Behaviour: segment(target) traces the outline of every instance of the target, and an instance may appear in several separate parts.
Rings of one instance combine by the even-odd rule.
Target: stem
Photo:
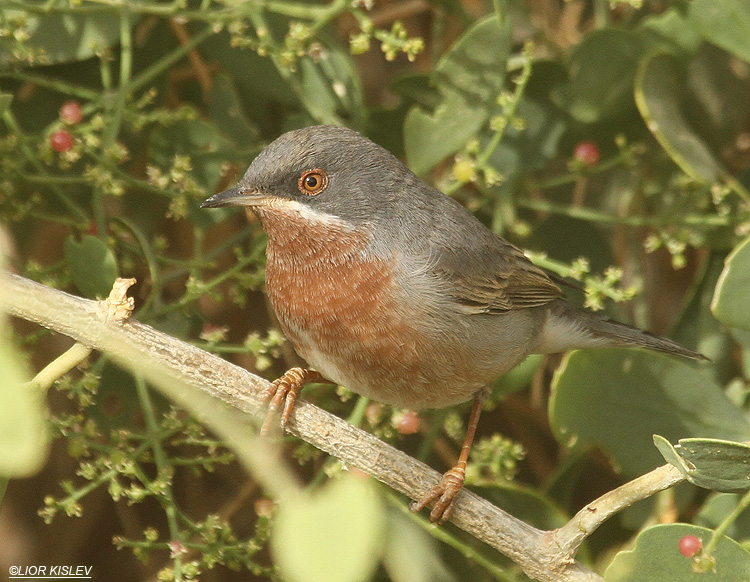
[[[132,47],[131,24],[131,15],[127,4],[123,4],[119,12],[120,20],[120,59],[119,86],[114,107],[103,136],[103,148],[105,149],[113,144],[119,133],[124,113],[128,93],[125,89],[130,81],[132,72]]]
[[[148,441],[154,456],[154,461],[157,468],[157,479],[163,478],[169,475],[170,469],[167,457],[162,447],[160,438],[159,429],[152,401],[142,375],[135,375],[136,390],[141,407],[143,411],[147,430]],[[161,499],[161,504],[164,509],[167,521],[171,541],[178,541],[182,542],[181,533],[177,519],[176,507],[171,488],[167,488]],[[173,558],[175,578],[176,582],[182,582],[182,559],[178,552]]]
[[[176,48],[169,54],[152,65],[130,80],[126,87],[120,89],[127,95],[131,95],[167,70],[174,64],[215,33],[209,26],[204,29],[191,38],[183,45]]]
[[[4,76],[36,85],[37,86],[56,91],[67,96],[73,96],[90,101],[98,99],[101,95],[96,91],[56,79],[52,79],[22,71],[9,71],[2,74]]]
[[[648,498],[658,492],[673,486],[685,480],[684,476],[672,465],[666,464],[619,487],[603,495],[583,508],[566,524],[560,528],[551,532],[553,545],[558,548],[561,555],[570,557],[574,556],[583,541],[590,535],[605,521],[616,513],[638,501]]]
[[[75,343],[73,346],[49,364],[37,374],[29,384],[37,387],[43,391],[47,391],[56,381],[82,362],[90,355],[92,349],[80,343]]]
[[[747,491],[742,497],[739,502],[729,514],[715,529],[709,541],[704,548],[703,553],[710,555],[715,549],[721,539],[726,533],[728,529],[747,508],[750,507],[750,491]]]
[[[573,207],[544,200],[539,200],[528,198],[516,199],[517,206],[537,211],[563,215],[581,220],[638,227],[643,226],[688,225],[710,226],[715,227],[730,226],[741,221],[741,217],[737,216],[703,215],[663,216],[618,216],[606,213],[596,209],[581,207]]]

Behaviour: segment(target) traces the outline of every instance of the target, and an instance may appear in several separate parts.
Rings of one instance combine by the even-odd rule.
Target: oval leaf
[[[695,29],[708,41],[732,53],[743,60],[750,62],[750,4],[745,0],[694,0],[689,4],[688,15],[688,20],[691,26]]]
[[[664,438],[659,442],[655,439],[655,443],[666,460],[677,467],[689,481],[702,488],[725,492],[738,491],[750,489],[750,445],[737,442],[714,439],[703,439],[695,438],[681,439],[676,446],[665,447]]]
[[[698,181],[711,183],[716,181],[726,173],[702,139],[695,133],[686,120],[680,105],[680,99],[685,91],[678,62],[674,57],[664,54],[656,54],[642,63],[636,76],[635,95],[637,106],[647,126],[674,162],[687,174]]]
[[[660,582],[735,582],[743,580],[750,580],[750,554],[732,539],[725,537],[721,538],[712,556],[716,561],[714,572],[693,572],[694,559],[683,556],[678,549],[679,540],[686,535],[693,535],[702,540],[704,547],[710,538],[713,531],[700,527],[683,524],[669,524],[654,526],[645,530],[636,537],[636,547],[632,551],[620,552],[606,570],[604,577],[606,582],[633,582],[637,581]]]
[[[662,434],[673,441],[686,437],[704,437],[740,441],[750,439],[750,424],[739,409],[730,401],[707,369],[698,364],[656,353],[630,349],[579,350],[568,355],[554,377],[549,411],[551,424],[558,439],[572,447],[598,446],[608,453],[626,476],[635,476],[647,472],[662,462],[659,454],[652,445],[652,434]]]
[[[750,238],[747,238],[727,256],[724,268],[719,278],[711,307],[711,311],[717,319],[728,325],[745,329],[750,329],[750,311],[747,307],[750,303]]]
[[[0,477],[27,477],[34,474],[40,470],[46,458],[48,449],[48,441],[43,397],[39,390],[27,384],[28,372],[21,363],[25,359],[15,348],[5,329],[0,329],[0,415]]]
[[[73,282],[82,294],[90,298],[102,298],[108,295],[118,274],[117,262],[113,252],[101,239],[92,235],[85,235],[79,244],[71,234],[64,243],[64,255],[71,271]]]
[[[568,82],[553,91],[552,96],[555,103],[565,110],[573,117],[582,123],[592,123],[621,113],[633,104],[632,87],[642,50],[642,40],[637,34],[624,30],[611,28],[596,31],[586,35],[580,44],[572,52],[568,62],[569,78]]]
[[[383,511],[372,482],[347,474],[335,479],[320,491],[311,495],[302,494],[281,502],[272,530],[271,547],[275,560],[284,578],[292,582],[355,582],[367,580],[379,562],[383,549]]]
[[[404,125],[404,142],[408,164],[415,173],[424,174],[447,156],[461,149],[480,129],[489,118],[491,112],[497,108],[496,99],[502,88],[505,77],[506,64],[511,48],[511,30],[508,21],[501,27],[494,15],[481,20],[458,39],[451,49],[439,62],[432,80],[437,86],[442,98],[440,103],[431,115],[415,105],[407,114]]]

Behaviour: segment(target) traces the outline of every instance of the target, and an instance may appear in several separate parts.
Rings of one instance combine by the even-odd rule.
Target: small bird
[[[417,511],[434,502],[429,519],[443,524],[450,516],[465,479],[465,471],[479,416],[491,382],[534,353],[554,353],[580,348],[633,346],[698,359],[706,358],[671,341],[577,308],[563,298],[557,283],[513,245],[493,233],[454,200],[421,180],[390,153],[351,129],[333,126],[314,126],[283,133],[257,156],[236,188],[209,197],[201,207],[243,206],[256,214],[268,236],[266,276],[267,293],[283,332],[311,369],[292,368],[273,383],[266,397],[270,402],[264,427],[266,431],[280,406],[283,428],[304,383],[327,380],[383,403],[413,409],[446,407],[474,398],[467,433],[457,464],[444,474],[442,481],[411,507]]]

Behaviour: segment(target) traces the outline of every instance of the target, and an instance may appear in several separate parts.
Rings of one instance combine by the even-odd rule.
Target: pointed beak
[[[257,206],[266,196],[252,189],[239,187],[221,192],[214,195],[206,200],[201,204],[201,208],[215,208],[231,206]]]

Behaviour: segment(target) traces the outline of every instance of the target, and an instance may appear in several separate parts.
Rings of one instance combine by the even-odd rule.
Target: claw
[[[465,479],[465,468],[459,465],[457,465],[445,473],[440,483],[434,487],[419,500],[415,502],[411,505],[411,510],[416,512],[422,509],[434,501],[434,504],[430,514],[430,521],[439,525],[445,523],[450,517],[452,513],[459,494],[463,486]]]
[[[268,435],[277,412],[281,408],[280,426],[285,430],[295,403],[299,394],[305,383],[319,381],[323,379],[318,372],[296,367],[290,369],[272,383],[264,396],[264,402],[268,402],[268,410],[260,430],[261,435]]]

